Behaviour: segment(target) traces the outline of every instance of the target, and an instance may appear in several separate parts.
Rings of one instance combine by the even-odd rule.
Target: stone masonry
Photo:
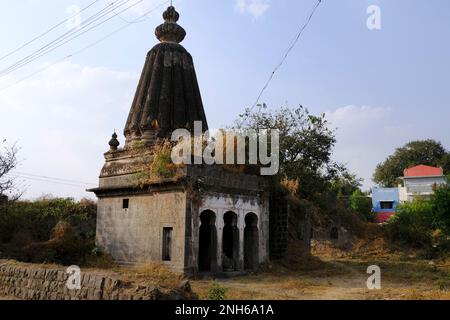
[[[196,297],[192,292],[188,281],[183,281],[180,286],[169,291],[163,291],[157,286],[133,284],[123,281],[119,278],[115,277],[100,275],[90,272],[82,272],[81,279],[81,290],[69,290],[66,285],[69,276],[64,267],[54,267],[50,268],[42,267],[38,267],[34,265],[19,264],[9,261],[0,261],[0,295],[14,297],[21,299],[32,300],[164,300],[168,300],[191,299]]]

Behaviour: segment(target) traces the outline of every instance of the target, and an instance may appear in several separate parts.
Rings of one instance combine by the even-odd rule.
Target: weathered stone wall
[[[133,263],[158,262],[162,261],[162,235],[164,226],[173,228],[172,237],[172,260],[163,262],[174,271],[183,272],[184,268],[186,194],[183,190],[182,191],[156,192],[142,195],[101,198],[98,201],[97,232],[96,237],[98,246],[102,251],[110,253],[118,263]],[[129,199],[129,209],[123,209],[122,203],[124,198]]]
[[[274,258],[282,258],[287,255],[288,247],[288,230],[289,208],[288,201],[283,195],[279,194],[272,194],[269,201],[270,205],[269,213],[270,225],[269,233],[270,235],[270,256]]]
[[[0,260],[0,296],[9,296],[21,299],[38,300],[134,300],[191,299],[195,297],[190,288],[189,282],[183,281],[178,288],[167,291],[161,291],[158,287],[146,285],[138,285],[123,281],[118,278],[86,272],[82,272],[81,277],[81,290],[69,290],[66,285],[69,276],[64,268],[50,268],[38,267],[31,265],[18,264]]]

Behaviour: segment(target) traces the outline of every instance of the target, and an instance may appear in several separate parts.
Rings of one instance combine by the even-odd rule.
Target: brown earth
[[[334,248],[316,250],[313,256],[294,255],[292,251],[290,258],[264,266],[259,272],[244,276],[228,279],[207,279],[191,281],[192,288],[202,300],[207,298],[209,289],[214,282],[228,289],[226,299],[265,299],[300,300],[350,300],[385,299],[389,300],[434,299],[450,299],[450,265],[444,261],[431,261],[418,258],[416,254],[388,252],[383,239],[379,239],[368,244],[356,243],[352,252],[343,252]],[[369,276],[366,272],[369,265],[378,265],[381,269],[381,290],[369,290],[366,283]]]

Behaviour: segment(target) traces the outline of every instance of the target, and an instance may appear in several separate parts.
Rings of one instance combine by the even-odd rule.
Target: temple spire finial
[[[120,143],[117,138],[116,130],[114,128],[114,134],[113,132],[112,137],[108,144],[109,144],[110,148],[110,151],[115,151],[117,150]]]
[[[179,14],[171,4],[163,14],[163,18],[165,22],[157,27],[155,31],[156,38],[162,42],[172,42],[179,43],[183,41],[186,35],[186,31],[179,25],[176,23],[179,19]]]

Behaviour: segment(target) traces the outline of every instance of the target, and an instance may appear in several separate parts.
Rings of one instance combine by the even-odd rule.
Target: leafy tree
[[[368,221],[372,221],[373,219],[372,208],[372,202],[370,198],[360,190],[358,189],[353,192],[353,193],[350,198],[350,207],[361,216],[364,220]]]
[[[331,180],[331,188],[335,193],[339,197],[349,198],[354,192],[359,191],[362,184],[363,179],[359,178],[354,174],[348,172],[347,168],[341,165],[338,175]]]
[[[396,150],[394,154],[390,156],[382,163],[378,165],[373,177],[374,182],[385,187],[395,187],[400,182],[399,177],[403,176],[403,170],[413,166],[419,165],[442,166],[446,172],[450,172],[450,155],[440,142],[429,139],[430,140],[414,141],[408,143],[404,146]]]
[[[308,109],[301,106],[293,110],[285,107],[275,111],[269,110],[265,104],[259,110],[253,112],[249,109],[241,116],[244,121],[237,124],[236,129],[246,129],[248,128],[256,130],[267,129],[278,129],[280,136],[280,168],[279,177],[286,177],[300,182],[299,189],[300,195],[308,197],[329,187],[331,180],[338,177],[340,172],[343,170],[343,166],[336,163],[331,159],[333,148],[336,142],[335,131],[330,128],[324,114],[317,116],[311,114]]]
[[[438,188],[432,198],[433,208],[434,213],[437,221],[441,224],[442,229],[446,230],[447,234],[450,234],[450,185],[446,185]]]

